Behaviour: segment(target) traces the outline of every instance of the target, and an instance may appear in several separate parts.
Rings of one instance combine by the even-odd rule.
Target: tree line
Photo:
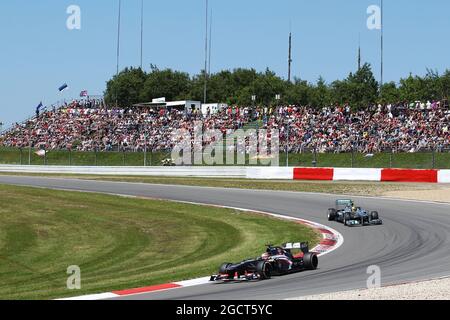
[[[380,87],[374,76],[371,65],[366,63],[358,71],[350,73],[345,79],[328,83],[321,77],[314,83],[295,78],[293,82],[289,82],[276,75],[273,71],[267,69],[263,72],[258,72],[254,69],[239,68],[232,70],[225,70],[208,76],[207,101],[248,106],[257,105],[294,104],[315,107],[349,104],[354,109],[364,108],[375,103],[395,103],[403,101],[412,101],[443,100],[448,99],[450,91],[450,69],[441,74],[432,70],[428,70],[425,76],[410,76],[400,79],[399,83],[389,82]],[[111,105],[128,106],[139,103],[150,101],[154,98],[165,97],[168,101],[181,100],[190,100],[203,101],[205,76],[203,72],[192,77],[187,73],[170,69],[161,70],[152,64],[149,73],[139,68],[128,67],[108,81],[105,96],[106,102]],[[279,101],[275,100],[276,95],[282,95]],[[252,101],[252,96],[256,96],[256,100]]]

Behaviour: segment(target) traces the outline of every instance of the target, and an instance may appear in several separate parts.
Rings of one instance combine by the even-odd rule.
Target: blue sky
[[[106,82],[116,71],[116,33],[118,0],[38,0],[1,0],[0,5],[0,80],[1,86],[0,121],[7,125],[31,115],[41,100],[47,105],[76,96],[85,88],[91,94],[102,94]],[[293,75],[314,83],[321,74],[327,81],[343,78],[356,68],[358,40],[360,34],[363,60],[371,63],[379,77],[379,31],[369,31],[366,26],[368,5],[379,4],[380,0],[209,0],[213,11],[213,36],[212,71],[242,67],[252,67],[263,71],[267,66],[283,77],[287,77],[287,40],[291,22],[293,35]],[[449,67],[450,45],[450,0],[385,0],[385,80],[394,81],[410,74],[424,74],[428,67],[442,72]],[[161,68],[167,67],[192,73],[201,71],[204,61],[204,0],[169,0],[161,1],[145,0],[145,31],[144,66],[147,70],[151,62]],[[140,0],[123,0],[122,26],[121,67],[140,65]],[[66,29],[67,7],[73,4],[81,7],[81,30]],[[70,89],[60,95],[56,89],[66,81]]]

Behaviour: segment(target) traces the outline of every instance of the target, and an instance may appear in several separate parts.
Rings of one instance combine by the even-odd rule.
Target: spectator
[[[25,123],[16,125],[0,137],[0,144],[11,147],[26,147],[30,145],[48,150],[61,149],[68,149],[84,151],[100,150],[105,151],[119,150],[142,151],[146,148],[151,151],[171,150],[177,142],[173,140],[172,133],[178,129],[186,129],[193,133],[195,121],[201,121],[205,130],[217,129],[226,134],[258,120],[257,125],[261,129],[280,129],[280,149],[295,152],[301,152],[314,149],[320,152],[332,152],[337,153],[355,151],[363,153],[375,153],[388,149],[400,152],[418,151],[422,149],[440,149],[450,148],[450,135],[449,131],[450,115],[448,108],[441,108],[439,103],[431,102],[424,103],[417,101],[411,104],[407,102],[392,103],[388,105],[371,105],[364,110],[352,111],[348,103],[342,107],[338,105],[316,109],[306,106],[248,107],[232,106],[216,114],[207,111],[204,116],[197,112],[187,114],[183,111],[147,108],[107,108],[101,100],[72,101],[59,110],[46,111]],[[202,142],[203,146],[215,142],[212,138]]]

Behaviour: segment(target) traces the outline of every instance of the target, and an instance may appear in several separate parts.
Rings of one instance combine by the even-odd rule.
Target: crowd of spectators
[[[160,108],[156,109],[147,107],[141,108],[107,108],[100,104],[97,108],[76,101],[61,108],[43,112],[39,117],[35,117],[22,124],[16,124],[0,138],[0,142],[3,146],[25,148],[30,146],[48,150],[68,149],[82,151],[141,151],[145,150],[152,151],[171,150],[176,142],[175,132],[180,129],[193,134],[195,124],[201,123],[204,130],[217,129],[224,134],[242,127],[250,121],[249,108],[245,108],[224,110],[216,114],[203,115],[198,111],[187,113],[183,110],[174,109],[170,110]]]
[[[193,132],[194,124],[201,120],[204,130],[219,129],[224,135],[240,128],[278,129],[280,133],[280,149],[295,152],[305,152],[313,150],[320,152],[348,152],[375,153],[387,150],[398,152],[416,152],[422,150],[439,150],[450,149],[450,111],[447,105],[433,101],[369,106],[366,110],[354,111],[348,105],[317,108],[301,106],[255,107],[229,107],[215,114],[203,114],[199,111],[189,112],[182,110],[173,110],[150,108],[108,108],[101,102],[90,103],[75,101],[59,109],[49,110],[22,124],[17,124],[0,138],[0,145],[23,148],[31,146],[48,150],[65,149],[84,151],[116,151],[120,150],[133,151],[152,151],[171,150],[177,141],[173,134],[177,129],[185,129]],[[205,146],[214,141],[204,141]]]
[[[290,151],[297,152],[313,149],[320,153],[329,152],[348,152],[355,151],[363,153],[375,153],[390,150],[397,152],[417,152],[421,150],[441,150],[450,148],[450,109],[442,108],[436,103],[430,104],[430,108],[421,108],[422,103],[419,103],[419,107],[405,104],[371,106],[365,110],[352,112],[350,106],[343,106],[325,107],[318,110],[305,107],[290,106],[277,109],[277,113],[267,118],[267,127],[279,127],[281,140]]]

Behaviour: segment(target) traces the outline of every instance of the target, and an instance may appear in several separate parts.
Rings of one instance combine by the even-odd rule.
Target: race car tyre
[[[348,213],[344,213],[343,222],[344,226],[347,226],[347,221],[351,219],[350,214]]]
[[[219,274],[225,275],[226,274],[228,275],[228,279],[233,279],[234,277],[234,273],[232,271],[228,271],[228,267],[232,265],[232,263],[225,263],[221,265],[219,269]]]
[[[256,272],[260,277],[261,281],[262,280],[270,279],[271,277],[272,268],[270,264],[271,263],[269,263],[265,261],[259,261],[256,266]]]
[[[329,209],[328,212],[328,221],[334,221],[336,218],[336,210],[334,209]]]
[[[227,274],[227,270],[230,265],[233,265],[230,263],[225,263],[221,265],[219,269],[219,274]]]
[[[313,270],[317,269],[318,265],[318,258],[316,254],[311,252],[309,252],[305,254],[303,258],[304,263],[304,267],[308,270]]]
[[[372,220],[377,220],[379,219],[379,215],[377,211],[373,211],[373,213],[372,211],[370,215],[371,219]]]

